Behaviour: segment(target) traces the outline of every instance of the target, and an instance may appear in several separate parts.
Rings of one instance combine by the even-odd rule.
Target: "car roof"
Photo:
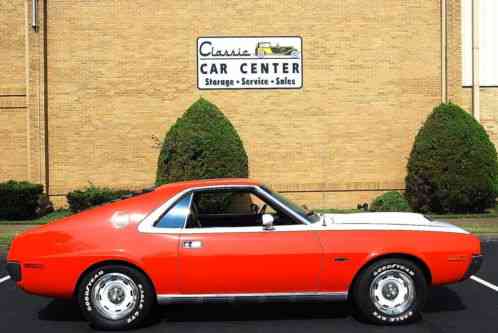
[[[223,185],[241,185],[258,186],[262,184],[255,180],[247,178],[219,178],[217,179],[206,179],[185,181],[172,183],[162,185],[157,189],[165,190],[169,190],[178,191],[189,188],[197,187],[201,187]]]

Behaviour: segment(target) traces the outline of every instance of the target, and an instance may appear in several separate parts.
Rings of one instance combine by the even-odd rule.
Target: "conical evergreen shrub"
[[[192,105],[188,109],[176,122],[167,133],[159,155],[156,181],[156,185],[180,181],[198,179],[248,177],[248,158],[240,138],[232,124],[216,106],[205,99],[201,98]]]
[[[424,212],[446,213],[451,212],[455,213],[482,212],[486,209],[496,205],[498,169],[496,149],[482,126],[469,114],[457,105],[450,103],[440,105],[434,109],[418,133],[413,146],[407,166],[406,187],[406,192],[405,196],[413,210]]]

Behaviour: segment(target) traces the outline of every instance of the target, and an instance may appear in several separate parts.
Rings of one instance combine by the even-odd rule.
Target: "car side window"
[[[190,213],[190,207],[192,199],[193,193],[188,193],[182,197],[169,209],[162,215],[156,223],[154,227],[163,228],[183,228]]]
[[[284,225],[301,224],[288,216],[287,214],[280,211],[249,190],[242,190],[229,190],[199,191],[194,193],[191,206],[191,214],[185,227],[190,228],[251,227],[262,226],[262,214],[271,214],[274,218],[274,225]]]

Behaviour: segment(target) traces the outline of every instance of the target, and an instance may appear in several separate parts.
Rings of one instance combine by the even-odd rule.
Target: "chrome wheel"
[[[375,307],[381,312],[387,315],[394,316],[402,314],[413,305],[415,298],[415,287],[413,278],[403,271],[394,269],[392,270],[387,270],[377,275],[370,285],[370,298]]]
[[[92,302],[96,310],[104,317],[111,320],[118,320],[122,319],[131,313],[137,303],[139,294],[138,288],[135,282],[129,277],[121,273],[108,273],[103,275],[96,281],[91,294]]]

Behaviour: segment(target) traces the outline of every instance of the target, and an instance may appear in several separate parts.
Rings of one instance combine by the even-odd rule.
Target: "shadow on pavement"
[[[452,311],[461,311],[466,309],[466,306],[462,302],[458,293],[449,288],[445,286],[439,286],[437,287],[432,287],[429,293],[427,303],[423,312],[428,313],[432,313]]]
[[[157,307],[147,326],[152,325],[157,322],[162,321],[180,322],[185,321],[193,322],[198,321],[241,321],[264,320],[288,320],[325,319],[344,318],[352,315],[353,310],[348,302],[330,303],[325,302],[293,303],[282,303],[272,302],[270,303],[216,303],[194,304],[176,304]],[[456,292],[446,287],[432,287],[424,313],[431,313],[466,310],[465,306]],[[38,319],[48,321],[84,321],[76,301],[60,300],[53,300],[38,313]]]
[[[302,319],[325,318],[340,318],[350,316],[352,311],[348,303],[344,302],[336,303],[315,302],[313,303],[234,303],[181,304],[170,305],[157,307],[150,321],[150,324],[163,320],[170,321],[238,321],[261,320],[281,320],[290,319],[297,320]],[[38,319],[46,321],[83,321],[84,319],[80,312],[79,306],[75,301],[61,300],[53,300],[38,313]]]
[[[286,320],[290,319],[297,320],[301,319],[334,318],[343,318],[351,315],[352,310],[348,302],[332,303],[321,302],[305,303],[300,302],[292,303],[282,303],[273,302],[269,303],[229,303],[185,304],[186,305],[178,304],[159,307],[157,314],[161,320],[174,321],[239,321],[262,320]]]
[[[83,321],[84,319],[81,313],[78,305],[75,301],[69,300],[53,300],[37,314],[40,320],[53,321]]]

